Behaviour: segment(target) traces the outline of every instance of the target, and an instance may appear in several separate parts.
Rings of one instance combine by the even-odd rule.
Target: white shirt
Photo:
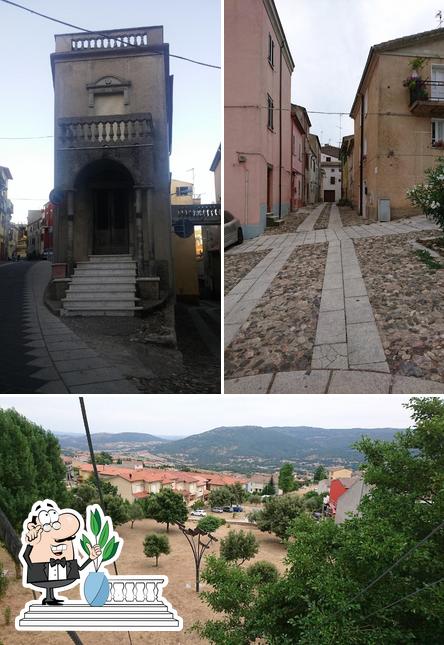
[[[64,567],[58,564],[53,566],[49,565],[48,578],[48,580],[66,580],[67,577],[66,572],[67,566]]]

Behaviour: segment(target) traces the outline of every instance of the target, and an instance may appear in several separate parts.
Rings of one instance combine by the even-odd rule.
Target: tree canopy
[[[200,519],[197,524],[198,528],[208,533],[212,533],[218,529],[221,526],[226,523],[226,520],[222,518],[216,517],[212,515],[208,515]]]
[[[0,410],[0,506],[17,532],[21,532],[23,522],[26,518],[34,502],[39,499],[51,498],[62,507],[66,504],[68,496],[65,483],[66,470],[60,455],[60,446],[55,436],[12,409]]]
[[[294,468],[292,464],[286,463],[281,466],[279,474],[278,485],[281,490],[285,493],[292,491],[295,487],[294,472]]]
[[[316,469],[313,476],[313,481],[317,483],[318,482],[322,480],[327,478],[328,475],[326,470],[324,466],[320,465]]]
[[[239,565],[252,558],[258,551],[259,545],[255,536],[251,531],[249,532],[230,530],[226,538],[222,539],[220,543],[220,554],[223,559],[235,562]]]
[[[273,476],[272,475],[268,483],[263,487],[262,494],[264,495],[268,495],[272,496],[276,495],[276,489]]]
[[[144,503],[145,510],[147,517],[154,519],[159,523],[166,523],[168,532],[170,523],[180,522],[184,523],[188,516],[188,510],[183,496],[168,488],[165,488],[158,493],[145,498]]]
[[[303,506],[301,498],[294,495],[284,495],[277,497],[272,497],[265,503],[262,509],[254,512],[254,520],[259,529],[264,532],[275,533],[279,538],[283,539],[288,536],[288,532],[294,519],[299,516],[302,511]]]
[[[145,537],[144,542],[144,552],[147,557],[156,557],[156,568],[158,565],[158,559],[161,554],[170,554],[170,545],[167,535],[151,534]]]
[[[444,401],[436,398],[414,398],[408,404],[415,425],[386,442],[363,437],[355,446],[366,459],[362,467],[365,481],[373,488],[360,504],[358,514],[337,526],[331,518],[317,522],[304,512],[293,521],[289,532],[286,573],[273,582],[252,589],[243,571],[212,560],[203,575],[214,588],[203,596],[212,608],[226,613],[224,617],[201,626],[201,633],[217,644],[245,645],[258,639],[277,645],[325,645],[335,642],[345,645],[375,644],[441,643],[444,630],[444,583],[439,581],[444,577],[444,532],[441,526],[444,513]],[[380,581],[367,586],[382,575]],[[241,598],[247,592],[251,595]]]

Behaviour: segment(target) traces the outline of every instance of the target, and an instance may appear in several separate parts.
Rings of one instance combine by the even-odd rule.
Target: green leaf
[[[88,556],[90,555],[88,545],[91,546],[91,542],[90,541],[86,535],[83,535],[80,541],[83,549]]]
[[[99,546],[103,549],[105,545],[107,542],[109,534],[109,526],[108,521],[106,521],[101,532],[99,539]]]
[[[102,556],[102,561],[106,561],[111,559],[116,553],[118,548],[119,542],[117,541],[116,543],[114,536],[113,536],[109,542],[106,545],[103,551]]]
[[[94,534],[97,535],[98,535],[101,529],[102,522],[102,518],[101,514],[97,508],[94,512],[95,517],[97,522],[97,533]]]

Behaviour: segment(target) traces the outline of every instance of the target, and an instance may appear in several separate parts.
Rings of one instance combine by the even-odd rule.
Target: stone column
[[[73,237],[74,215],[74,190],[68,190],[67,193],[67,249],[66,254],[67,262],[68,276],[72,276],[74,265],[74,242]]]
[[[138,272],[138,276],[141,277],[144,275],[144,270],[143,259],[144,255],[143,242],[143,233],[142,210],[142,189],[136,186],[135,191],[135,235],[136,259]]]
[[[152,200],[153,188],[147,188],[146,191],[147,226],[148,230],[148,272],[150,277],[156,276],[155,263],[155,254],[154,231],[154,216],[152,204]]]

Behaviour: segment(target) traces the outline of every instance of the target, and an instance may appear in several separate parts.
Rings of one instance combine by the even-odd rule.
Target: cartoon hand
[[[89,546],[90,556],[91,560],[95,560],[96,559],[102,554],[102,550],[100,546],[97,544],[93,546]]]
[[[26,536],[27,542],[31,544],[37,542],[43,529],[41,525],[37,525],[35,528],[31,528],[28,532]]]

